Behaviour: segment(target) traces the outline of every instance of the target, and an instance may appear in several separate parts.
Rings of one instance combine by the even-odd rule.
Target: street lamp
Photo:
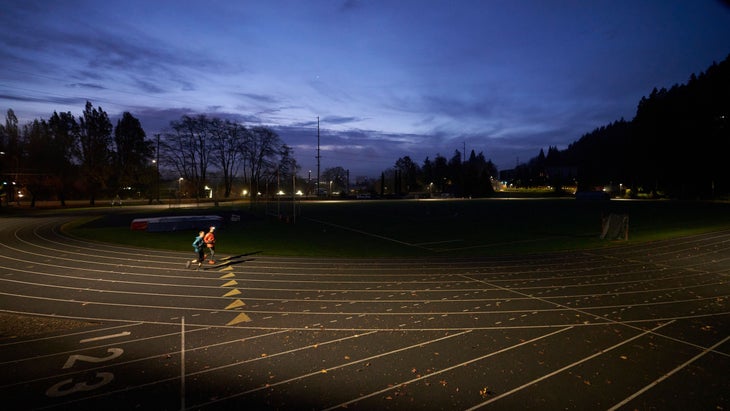
[[[159,167],[160,145],[160,134],[156,134],[157,141],[156,154],[156,159],[152,161],[155,163],[156,167],[156,198],[158,205],[160,201],[160,178]]]
[[[182,181],[185,179],[182,177],[180,177],[178,181],[179,181],[179,188],[178,195],[181,200],[182,197]]]
[[[159,203],[160,186],[159,177],[159,164],[157,160],[153,158],[152,163],[155,167],[156,171],[155,176],[155,191],[154,196],[156,200],[157,203]],[[152,201],[152,197],[150,197],[150,202]]]

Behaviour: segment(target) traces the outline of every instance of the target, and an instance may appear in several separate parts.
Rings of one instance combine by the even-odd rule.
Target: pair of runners
[[[186,268],[189,268],[193,264],[197,263],[199,269],[206,258],[205,250],[208,249],[210,254],[209,264],[215,264],[215,227],[211,226],[207,234],[202,229],[192,244],[194,250],[197,254],[198,258],[194,260],[186,262]]]

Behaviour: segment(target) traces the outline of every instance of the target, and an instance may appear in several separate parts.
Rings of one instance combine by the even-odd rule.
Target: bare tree
[[[281,153],[281,149],[282,145],[281,140],[277,133],[266,127],[251,127],[249,138],[243,149],[246,171],[249,181],[252,199],[255,199],[255,193],[257,193],[266,175],[272,176],[272,171],[276,170]]]
[[[322,172],[322,180],[328,183],[330,191],[338,191],[342,192],[346,189],[347,185],[347,170],[340,166],[330,168],[326,169]],[[332,192],[328,192],[328,195],[332,195]]]
[[[195,198],[199,198],[203,194],[208,168],[211,163],[211,136],[208,118],[204,115],[193,117],[185,115],[180,120],[171,122],[172,132],[166,133],[164,143],[160,146],[164,154],[163,158],[193,189]]]
[[[212,163],[220,169],[223,175],[224,197],[229,198],[231,193],[233,182],[241,166],[243,159],[243,148],[247,143],[250,138],[249,131],[245,126],[226,120],[214,119],[209,122],[210,132],[212,136],[211,144],[212,158]]]

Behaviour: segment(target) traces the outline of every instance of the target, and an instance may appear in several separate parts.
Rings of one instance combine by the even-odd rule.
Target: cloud
[[[78,105],[82,106],[85,105],[86,100],[82,98],[72,97],[69,98],[65,97],[30,97],[26,95],[0,94],[0,100],[6,100],[19,102],[51,104],[56,105]],[[53,113],[48,113],[49,116]]]
[[[88,83],[71,83],[66,86],[72,88],[85,88],[99,90],[104,90],[107,88],[100,84]]]
[[[559,7],[542,2],[422,2],[411,0],[384,2],[349,0],[305,3],[249,2],[176,3],[129,0],[122,6],[113,2],[24,0],[7,3],[0,14],[0,100],[27,119],[46,118],[55,110],[82,112],[85,101],[103,105],[112,117],[126,110],[138,117],[149,134],[160,132],[183,115],[203,114],[276,129],[303,165],[315,161],[318,115],[324,162],[379,173],[378,167],[390,167],[398,157],[407,155],[417,161],[440,154],[450,158],[455,150],[476,150],[495,160],[500,168],[513,167],[516,156],[526,161],[548,146],[563,148],[584,134],[616,120],[632,118],[639,100],[654,87],[670,87],[727,55],[730,30],[727,20],[729,10],[712,2],[626,2],[621,8],[611,4],[566,3]]]
[[[350,116],[338,116],[330,115],[322,118],[321,121],[323,123],[335,125],[339,125],[348,124],[361,121],[362,119],[356,117]]]
[[[257,103],[270,104],[277,104],[281,101],[276,97],[271,95],[251,93],[239,92],[231,93],[235,96],[239,96],[247,100],[250,100]]]

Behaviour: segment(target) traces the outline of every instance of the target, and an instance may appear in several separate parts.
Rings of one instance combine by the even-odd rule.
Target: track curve
[[[221,264],[196,271],[183,267],[190,253],[150,250],[71,238],[60,230],[71,216],[31,217],[0,219],[1,308],[5,313],[49,316],[97,323],[92,333],[117,328],[148,336],[128,343],[144,353],[148,339],[183,345],[175,339],[191,334],[212,353],[201,354],[213,365],[153,379],[142,383],[133,379],[134,390],[110,389],[115,383],[101,374],[78,390],[76,383],[50,384],[59,374],[26,377],[24,388],[47,388],[32,407],[94,407],[110,398],[131,398],[151,407],[173,408],[178,401],[191,408],[217,408],[251,403],[263,408],[316,409],[340,408],[453,409],[569,406],[595,408],[693,405],[728,406],[730,381],[725,375],[730,358],[730,230],[667,241],[582,252],[495,258],[356,260],[232,256]],[[147,399],[151,387],[176,392],[176,384],[194,377],[198,383],[160,401]],[[5,351],[3,366],[16,369],[35,360],[31,354]],[[114,376],[133,372],[150,358],[141,354],[137,361],[120,365]],[[117,361],[128,348],[98,354],[104,363]],[[157,348],[184,365],[185,349]],[[247,341],[244,360],[231,351],[236,341]],[[688,375],[698,375],[691,391],[677,389]],[[248,377],[229,385],[231,369]],[[20,384],[5,380],[2,391],[17,389]],[[371,374],[375,362],[382,366],[380,378]],[[217,388],[210,381],[227,381],[226,389]],[[342,388],[356,381],[364,390]],[[8,348],[18,348],[18,343],[5,341]],[[326,387],[336,381],[337,393]],[[50,356],[64,356],[52,349]]]

